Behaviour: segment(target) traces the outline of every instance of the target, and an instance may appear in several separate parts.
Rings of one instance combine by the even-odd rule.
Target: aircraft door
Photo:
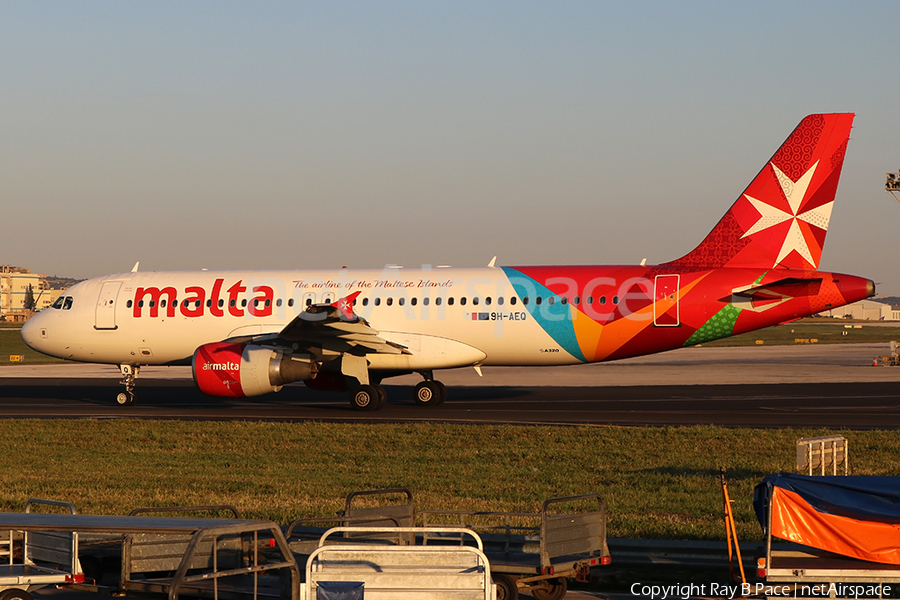
[[[97,302],[95,317],[95,329],[102,330],[113,330],[117,328],[115,314],[117,296],[122,283],[121,281],[104,281]]]
[[[660,275],[656,276],[654,286],[654,307],[653,311],[654,319],[654,325],[659,326],[667,326],[672,327],[680,325],[679,299],[679,293],[680,275],[675,274],[673,275]]]

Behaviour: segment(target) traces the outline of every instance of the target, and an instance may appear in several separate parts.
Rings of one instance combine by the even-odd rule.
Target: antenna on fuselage
[[[487,266],[490,268],[494,268],[497,258],[497,256],[494,256],[490,261]]]
[[[139,261],[137,261],[133,267],[131,271],[132,272],[138,272],[139,265]]]
[[[640,266],[646,266],[647,258],[643,258],[640,263]]]

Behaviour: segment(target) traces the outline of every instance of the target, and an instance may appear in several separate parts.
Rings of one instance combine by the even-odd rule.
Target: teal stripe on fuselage
[[[569,304],[562,304],[559,297],[546,287],[532,278],[515,269],[501,266],[520,299],[529,298],[527,309],[532,316],[538,323],[553,339],[556,343],[575,358],[583,362],[587,362],[578,342],[571,317]],[[539,306],[535,301],[536,296],[544,299]],[[555,298],[554,304],[550,305],[548,301],[551,297]]]

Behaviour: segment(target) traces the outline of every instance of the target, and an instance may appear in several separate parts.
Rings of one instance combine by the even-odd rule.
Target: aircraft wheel
[[[516,577],[512,575],[501,573],[492,573],[492,578],[496,586],[496,596],[497,600],[518,600],[518,588],[516,582]]]
[[[350,399],[351,405],[355,410],[364,411],[371,411],[376,410],[380,407],[379,394],[376,388],[370,385],[361,385],[352,392]]]
[[[567,579],[563,577],[553,579],[545,580],[549,587],[535,587],[528,590],[536,600],[562,600],[565,596],[567,592]]]
[[[438,382],[434,381],[422,381],[416,386],[415,393],[415,401],[417,405],[424,406],[436,406],[442,403],[442,396],[445,396],[444,386]]]
[[[135,400],[135,393],[131,392],[124,391],[119,393],[116,397],[116,403],[121,406],[129,406],[134,404]]]
[[[32,596],[27,592],[23,590],[16,588],[10,588],[1,593],[0,594],[0,600],[32,600]]]
[[[371,386],[377,391],[378,395],[378,407],[379,409],[385,405],[387,401],[387,393],[383,386],[377,384]]]

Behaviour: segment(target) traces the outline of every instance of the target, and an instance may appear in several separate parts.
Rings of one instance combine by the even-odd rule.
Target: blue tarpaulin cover
[[[316,600],[364,600],[364,582],[351,582],[337,581],[333,582],[321,581],[317,583],[317,593]]]
[[[765,492],[770,487],[778,487],[795,492],[819,512],[863,520],[890,523],[900,523],[900,477],[862,476],[811,476],[789,473],[779,473],[765,477],[757,486],[754,493],[754,508],[761,524],[765,527],[765,499],[769,496]]]

